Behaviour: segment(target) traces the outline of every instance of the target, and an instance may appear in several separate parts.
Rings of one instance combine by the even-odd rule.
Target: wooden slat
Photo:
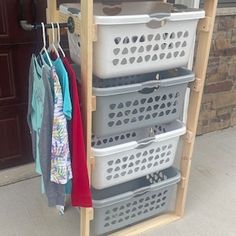
[[[46,11],[47,23],[56,22],[57,16],[57,0],[47,0],[47,7]],[[49,43],[51,43],[52,39],[52,33],[51,29],[48,29]]]
[[[81,33],[81,75],[82,97],[82,109],[83,113],[84,129],[85,133],[88,164],[89,169],[90,167],[91,145],[92,113],[92,70],[93,44],[92,37],[93,17],[93,0],[82,0],[81,3],[81,26],[82,24]]]
[[[81,42],[81,69],[82,103],[82,109],[84,126],[86,150],[87,150],[87,165],[90,178],[91,176],[91,158],[92,154],[91,149],[92,112],[92,79],[93,47],[93,0],[81,0],[81,26],[80,30]],[[80,226],[80,236],[90,236],[90,221],[92,217],[91,214],[91,209],[81,209]]]
[[[70,15],[74,20],[75,24],[75,32],[76,34],[81,35],[81,17],[79,16]],[[65,14],[59,11],[57,11],[56,18],[58,19],[57,21],[61,23],[66,23],[68,20],[69,15],[68,14]],[[95,41],[97,40],[97,25],[93,24],[92,27],[92,40]]]
[[[113,234],[113,236],[124,236],[138,235],[143,232],[172,222],[178,219],[183,215],[186,198],[187,188],[189,177],[193,148],[201,102],[201,99],[203,91],[203,86],[200,86],[199,83],[204,82],[206,73],[210,47],[216,10],[217,0],[206,0],[205,7],[207,15],[207,20],[201,22],[199,44],[195,68],[195,73],[198,79],[198,83],[191,92],[190,102],[187,125],[188,133],[184,142],[181,163],[182,180],[178,187],[178,189],[175,214],[168,214],[148,220]],[[96,26],[93,25],[93,0],[81,0],[81,23],[76,19],[76,32],[81,35],[81,67],[83,115],[84,127],[86,141],[87,159],[89,174],[91,176],[91,159],[92,154],[91,147],[92,111],[96,104],[95,100],[92,96],[92,43],[96,38]],[[93,217],[93,209],[81,209],[80,226],[80,236],[90,236],[90,221]],[[55,21],[66,22],[68,16],[64,16],[56,11],[56,0],[48,0],[47,18],[48,22]]]
[[[174,214],[167,214],[147,220],[135,225],[130,227],[126,229],[124,229],[112,234],[109,235],[112,236],[132,236],[137,235],[137,236],[146,231],[151,230],[155,228],[160,227],[164,225],[168,224],[177,220],[180,218]]]
[[[96,111],[96,96],[92,96],[92,111]]]
[[[81,33],[81,22],[79,17],[77,16],[72,16],[72,15],[70,16],[74,19],[75,27],[75,32],[80,35]],[[67,23],[69,16],[68,14],[63,14],[65,13],[58,12],[58,18],[59,22],[63,23]]]
[[[90,222],[93,218],[93,209],[85,208],[80,208],[80,234],[77,235],[90,236]]]
[[[205,18],[200,20],[198,27],[198,31],[202,31],[209,32],[212,26],[212,17],[205,17]]]
[[[197,92],[199,92],[203,89],[204,83],[205,82],[201,79],[196,77],[196,78],[192,85],[191,89]]]
[[[199,89],[192,89],[191,91],[189,107],[188,114],[187,129],[192,135],[192,139],[185,139],[183,144],[183,148],[181,162],[181,172],[183,181],[178,186],[176,205],[176,214],[179,216],[183,216],[185,206],[187,190],[189,179],[191,165],[191,161],[196,133],[199,115],[202,97],[203,91],[203,85],[197,88]],[[199,37],[198,46],[194,71],[197,78],[197,83],[201,83],[204,84],[208,63],[210,49],[211,47],[212,38],[214,23],[216,12],[217,4],[218,0],[205,0],[205,6],[204,6],[206,13],[206,20],[203,20],[199,26]]]
[[[187,129],[185,136],[184,135],[183,140],[187,143],[192,143],[194,140],[195,135],[194,135],[192,131],[188,130]]]

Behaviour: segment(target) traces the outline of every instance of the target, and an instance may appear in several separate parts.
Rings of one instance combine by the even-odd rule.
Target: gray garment
[[[58,205],[64,206],[65,202],[65,185],[59,184],[54,183],[50,181],[51,161],[51,143],[52,135],[53,113],[54,107],[52,91],[50,84],[51,76],[51,68],[45,64],[42,69],[42,77],[45,91],[44,104],[43,114],[42,121],[42,125],[40,130],[39,141],[40,167],[41,166],[43,182],[48,201],[48,206],[51,207]],[[30,73],[29,84],[30,82],[29,89],[29,101],[31,102],[30,98],[32,97],[32,88],[31,84],[33,81],[32,77],[34,68],[34,63],[36,63],[36,57],[32,56]],[[28,108],[28,114],[30,114],[32,108]],[[30,122],[30,115],[27,121]],[[33,142],[33,137],[32,140]]]

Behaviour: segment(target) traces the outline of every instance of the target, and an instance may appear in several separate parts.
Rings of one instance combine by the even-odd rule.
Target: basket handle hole
[[[103,13],[106,15],[111,16],[118,15],[122,10],[122,8],[118,7],[104,7],[103,9]]]

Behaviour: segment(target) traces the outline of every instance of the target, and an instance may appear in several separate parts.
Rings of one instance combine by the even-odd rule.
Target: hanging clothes
[[[69,124],[70,134],[71,135],[70,140],[71,147],[72,165],[73,176],[72,183],[71,202],[73,206],[88,207],[92,207],[92,201],[89,183],[86,156],[83,133],[83,127],[80,109],[78,92],[75,72],[66,57],[63,58],[63,63],[68,73],[69,79],[70,91],[72,103],[72,119]]]
[[[33,147],[33,155],[38,159],[36,162],[36,171],[40,170],[42,177],[42,182],[44,186],[46,195],[48,200],[48,206],[51,207],[58,205],[64,206],[65,198],[64,189],[64,185],[57,184],[50,181],[51,159],[52,126],[54,106],[53,101],[53,95],[52,93],[53,89],[50,84],[51,78],[51,68],[45,64],[41,68],[37,61],[36,56],[32,55],[30,67],[29,80],[28,114],[27,115],[28,124],[31,132]],[[33,128],[35,123],[37,123],[39,128],[37,129],[37,133]],[[36,145],[36,136],[38,141]],[[38,153],[36,156],[36,148]],[[37,119],[37,122],[33,121]]]
[[[39,143],[41,148],[41,150],[46,150],[46,152],[44,152],[45,156],[44,157],[43,153],[40,155],[41,159],[40,163],[43,174],[43,180],[45,191],[47,195],[48,199],[48,205],[51,206],[59,206],[57,205],[64,206],[65,204],[65,195],[64,190],[65,186],[64,185],[55,183],[50,180],[51,160],[50,156],[51,152],[52,135],[53,115],[54,106],[53,101],[53,94],[48,92],[53,89],[50,86],[49,82],[51,79],[51,75],[53,72],[54,68],[51,68],[46,65],[45,64],[43,71],[43,78],[45,78],[45,88],[47,85],[47,89],[48,93],[46,94],[45,92],[45,99],[49,105],[48,106],[44,106],[44,117],[42,124],[41,131],[41,135]]]
[[[54,112],[53,125],[52,134],[51,169],[51,181],[60,184],[66,184],[72,177],[72,173],[70,155],[68,135],[66,118],[63,112],[63,102],[62,91],[60,83],[57,75],[55,70],[52,70],[52,77],[54,84]]]
[[[46,48],[45,34],[43,37],[43,47],[40,56],[41,61],[39,65],[36,55],[32,56],[29,79],[29,101],[27,118],[31,133],[32,138],[33,154],[35,160],[37,173],[42,174],[42,190],[46,193],[49,206],[56,206],[61,213],[64,213],[65,196],[65,192],[71,190],[71,201],[73,206],[86,207],[92,207],[92,200],[89,182],[86,158],[85,146],[84,146],[82,121],[79,104],[79,100],[75,73],[67,58],[63,57],[63,59],[54,56],[54,60],[51,59]],[[55,54],[59,56],[57,50],[54,45]],[[44,27],[42,22],[43,32],[44,34]],[[68,134],[68,126],[70,131]],[[69,137],[71,142],[69,144]]]
[[[41,129],[43,113],[45,91],[42,76],[42,68],[36,63],[37,61],[33,55],[32,57],[30,68],[29,85],[29,92],[28,113],[28,122],[31,134],[33,151],[33,155],[35,160],[35,169],[37,173],[41,175],[42,173],[40,164],[39,143],[40,129]]]
[[[71,120],[72,116],[72,107],[70,94],[69,85],[69,81],[67,72],[60,58],[56,58],[56,60],[52,60],[52,64],[53,64],[56,70],[56,72],[59,78],[60,84],[62,89],[63,99],[63,112],[68,120]]]
[[[31,136],[32,146],[32,152],[35,162],[39,162],[40,161],[35,159],[37,159],[37,153],[36,155],[37,149],[37,131],[38,130],[34,129],[32,119],[33,108],[32,104],[33,88],[35,71],[34,62],[34,54],[31,59],[30,67],[29,71],[29,75],[28,92],[28,104],[27,117],[27,121],[29,128]],[[36,169],[36,172],[40,172],[39,174],[41,174],[41,170],[40,171]]]
[[[67,122],[66,118],[71,119],[72,114],[72,109],[69,90],[69,86],[68,75],[62,62],[60,58],[58,58],[54,61],[52,60],[51,62],[54,66],[54,68],[51,75],[53,83],[54,89],[54,112],[53,125],[52,138],[51,161],[51,181],[60,184],[66,184],[72,177],[71,159],[70,156],[69,143],[67,127]],[[44,54],[44,60],[48,63],[48,59]]]

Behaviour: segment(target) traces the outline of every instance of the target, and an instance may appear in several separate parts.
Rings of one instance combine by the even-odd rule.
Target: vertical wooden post
[[[188,114],[187,127],[187,134],[183,144],[183,148],[181,162],[181,168],[182,180],[178,186],[176,205],[176,214],[183,217],[185,205],[190,172],[193,150],[197,127],[200,109],[205,79],[208,64],[209,54],[211,46],[214,24],[217,6],[217,0],[205,0],[205,4],[204,8],[206,13],[206,17],[199,22],[198,30],[199,36],[199,41],[194,69],[196,77],[195,85],[192,88],[190,98]]]
[[[81,0],[81,37],[81,72],[82,100],[82,109],[84,128],[85,143],[87,152],[87,164],[88,168],[89,176],[91,176],[91,164],[90,160],[91,156],[91,141],[92,119],[92,77],[93,39],[93,32],[94,34],[93,25],[93,0]],[[80,236],[90,236],[90,221],[93,217],[93,209],[85,208],[80,208]],[[47,0],[47,23],[58,21],[57,0]],[[52,39],[51,31],[49,33],[49,43]]]
[[[194,70],[197,79],[191,91],[187,125],[187,134],[184,140],[181,164],[182,181],[178,186],[175,215],[171,214],[155,218],[118,232],[113,235],[136,235],[147,230],[173,221],[179,218],[179,216],[183,216],[186,199],[187,189],[189,178],[193,149],[197,126],[205,78],[209,56],[217,4],[218,0],[205,0],[205,4],[206,18],[201,21],[198,28],[199,30],[199,42]],[[93,0],[81,0],[81,60],[82,101],[83,118],[85,137],[85,143],[87,151],[87,164],[90,177],[91,175],[91,141],[92,119],[92,100],[92,73],[93,51]],[[81,208],[80,215],[80,236],[90,236],[90,221],[92,218],[93,209]],[[48,5],[47,12],[47,22],[49,22],[57,20],[57,0],[47,0]],[[51,36],[49,33],[49,40],[51,40]]]
[[[56,12],[57,14],[57,0],[47,0],[47,7],[46,11],[47,23],[55,22],[57,19]],[[50,30],[48,30],[49,43],[51,43],[52,39],[52,31]]]
[[[80,34],[81,40],[81,71],[82,93],[82,106],[84,127],[85,137],[85,142],[87,153],[87,164],[89,175],[91,177],[91,155],[92,157],[91,148],[91,141],[92,119],[92,78],[93,46],[93,0],[81,0],[81,36]],[[92,209],[81,208],[80,221],[80,236],[90,236],[90,221],[92,213]]]

